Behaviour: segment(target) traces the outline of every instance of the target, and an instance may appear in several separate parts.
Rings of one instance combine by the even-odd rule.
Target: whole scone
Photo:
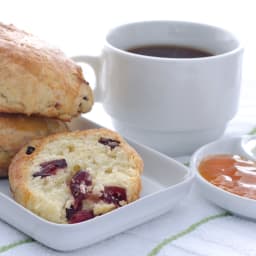
[[[117,208],[135,200],[139,197],[141,186],[141,173],[143,169],[143,161],[133,148],[132,148],[115,132],[105,129],[93,129],[52,135],[42,139],[33,141],[19,151],[12,161],[9,170],[9,180],[14,199],[25,207],[42,217],[50,221],[58,223],[75,223],[87,220]],[[32,147],[33,151],[27,150]]]
[[[29,117],[22,115],[0,114],[0,173],[0,177],[6,177],[8,174],[8,168],[12,158],[26,143],[33,139],[44,137],[51,134],[63,132],[68,131],[67,125],[63,121],[46,118],[40,117]]]
[[[7,113],[20,113],[28,115],[39,115],[49,117],[54,117],[66,121],[83,112],[87,112],[91,109],[93,102],[93,98],[92,91],[88,84],[83,77],[81,68],[68,58],[61,51],[50,46],[45,42],[40,40],[36,37],[11,25],[5,25],[0,22],[0,112]]]

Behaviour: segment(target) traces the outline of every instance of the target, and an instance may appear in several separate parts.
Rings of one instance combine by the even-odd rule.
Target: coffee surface
[[[171,45],[143,45],[145,46],[141,46],[130,48],[127,51],[132,53],[149,56],[155,57],[170,58],[193,58],[206,57],[213,56],[213,54],[204,50],[199,49],[187,46]]]

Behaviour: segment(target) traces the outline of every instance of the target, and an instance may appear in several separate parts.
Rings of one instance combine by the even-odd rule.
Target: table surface
[[[241,97],[238,113],[228,126],[224,136],[240,135],[250,132],[256,125],[256,71],[256,34],[253,30],[256,19],[253,6],[253,1],[204,1],[200,0],[190,1],[123,1],[70,1],[16,1],[10,0],[0,7],[0,16],[3,23],[12,23],[41,37],[64,50],[68,55],[83,54],[97,54],[101,49],[106,32],[113,26],[131,21],[165,19],[197,21],[224,27],[236,33],[241,39],[245,48]],[[254,243],[251,238],[256,236],[256,226],[255,222],[233,216],[204,199],[195,186],[194,186],[189,194],[174,211],[169,212],[151,221],[94,245],[72,253],[65,253],[69,255],[183,255],[256,255]],[[64,254],[47,248],[35,242],[5,223],[0,221],[0,254],[7,255],[59,255]],[[92,112],[85,117],[111,128],[111,120],[104,111],[101,104],[96,103]]]

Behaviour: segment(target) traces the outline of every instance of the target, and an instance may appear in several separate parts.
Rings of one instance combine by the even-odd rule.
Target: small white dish
[[[242,149],[248,158],[253,160],[256,161],[256,135],[246,135],[248,136],[243,136],[243,138],[241,140],[241,145]]]
[[[186,166],[151,149],[131,141],[127,141],[138,151],[144,161],[145,168],[142,178],[142,191],[140,199],[127,205],[108,213],[90,220],[76,224],[56,224],[45,220],[34,214],[14,201],[10,193],[9,188],[8,180],[0,180],[0,203],[1,207],[0,216],[1,219],[25,233],[36,240],[47,246],[57,250],[66,251],[72,250],[87,246],[102,240],[147,221],[164,213],[174,208],[187,194],[191,186],[194,175]],[[85,119],[80,118],[71,123],[72,130],[79,129],[98,128],[99,126]]]
[[[256,200],[255,200],[240,196],[224,190],[212,184],[202,177],[198,169],[199,164],[202,159],[207,156],[217,154],[236,154],[248,158],[241,146],[241,142],[244,137],[231,137],[233,138],[222,139],[208,144],[202,147],[195,152],[192,157],[190,163],[191,170],[195,173],[196,177],[196,181],[202,193],[208,200],[225,209],[235,214],[254,219],[256,219]]]

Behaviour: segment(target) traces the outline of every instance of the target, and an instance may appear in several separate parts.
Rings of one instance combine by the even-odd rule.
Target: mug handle
[[[101,56],[93,56],[86,55],[82,55],[78,56],[74,56],[70,58],[76,62],[85,63],[91,66],[94,72],[96,78],[95,87],[93,91],[95,101],[97,102],[101,101],[102,95],[102,91],[100,87],[99,81],[100,81],[101,63],[102,63],[101,58]]]

